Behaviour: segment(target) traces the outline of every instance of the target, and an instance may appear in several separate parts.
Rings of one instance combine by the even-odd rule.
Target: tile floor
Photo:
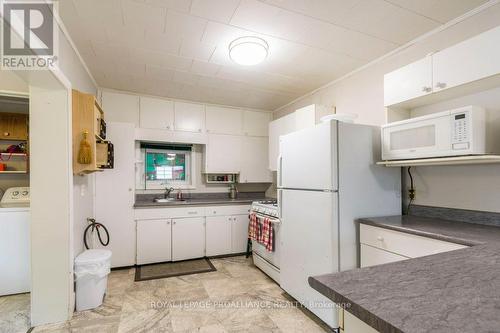
[[[30,293],[25,293],[23,294],[19,294],[0,297],[0,333],[24,333],[29,329],[30,323]]]
[[[252,264],[251,260],[243,257],[234,257],[211,260],[218,271],[149,281],[134,282],[134,269],[113,271],[109,276],[107,296],[103,305],[97,309],[76,313],[71,321],[61,324],[36,327],[32,332],[135,332],[307,332],[330,332],[327,328],[305,310],[290,305],[291,300],[276,283],[266,276]]]

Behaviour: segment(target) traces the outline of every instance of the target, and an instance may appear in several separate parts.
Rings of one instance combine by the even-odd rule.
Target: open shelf
[[[383,165],[389,167],[421,166],[453,165],[482,164],[500,163],[500,155],[478,155],[474,156],[445,157],[437,158],[415,159],[409,160],[405,160],[385,161],[377,162],[378,165]]]

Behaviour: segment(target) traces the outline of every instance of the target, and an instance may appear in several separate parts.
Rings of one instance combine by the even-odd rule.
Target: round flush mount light
[[[246,66],[249,66],[258,64],[265,60],[268,54],[269,46],[266,41],[261,38],[253,36],[246,36],[235,39],[231,42],[229,46],[229,56],[235,63]]]

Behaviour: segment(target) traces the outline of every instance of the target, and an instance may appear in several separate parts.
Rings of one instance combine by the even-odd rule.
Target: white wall
[[[420,40],[397,53],[388,57],[326,87],[310,94],[286,106],[275,111],[274,118],[278,118],[299,108],[314,103],[323,104],[329,106],[336,106],[338,112],[355,113],[359,115],[358,122],[366,124],[380,125],[385,123],[385,110],[383,102],[383,78],[384,74],[421,58],[431,52],[446,48],[468,38],[495,27],[500,24],[500,3],[489,8],[443,30]],[[483,165],[485,166],[419,167],[415,170],[417,192],[415,204],[493,211],[500,212],[498,201],[500,197],[500,177],[498,177],[498,165]],[[495,123],[499,123],[500,99],[499,95],[500,89],[489,91],[413,111],[413,115],[436,111],[459,105],[476,104],[484,106],[489,110],[490,120]]]
[[[100,92],[101,98],[104,94],[103,105],[106,120],[116,122],[127,122],[134,123],[138,128],[139,124],[139,100],[138,95],[134,95],[129,93],[107,90]],[[194,153],[196,173],[196,181],[195,183],[196,189],[188,190],[183,190],[183,192],[188,193],[226,192],[230,191],[228,185],[207,184],[204,177],[201,172],[203,164],[203,145],[194,145]],[[240,192],[266,191],[270,184],[247,184],[243,183],[237,185]],[[159,190],[140,190],[140,186],[136,185],[137,189],[135,194],[148,193],[159,193],[163,191]],[[140,152],[136,152],[136,156],[140,156]],[[106,98],[106,95],[113,97],[111,98]],[[182,101],[186,103],[191,101]],[[196,102],[190,102],[194,103],[201,104]]]

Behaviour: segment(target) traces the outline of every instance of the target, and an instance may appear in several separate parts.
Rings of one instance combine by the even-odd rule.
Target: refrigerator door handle
[[[277,197],[278,213],[278,218],[281,219],[282,215],[282,191],[284,190],[278,189],[277,193]]]
[[[277,186],[280,187],[282,186],[282,155],[279,155],[278,157],[277,166],[278,164],[277,173]]]

